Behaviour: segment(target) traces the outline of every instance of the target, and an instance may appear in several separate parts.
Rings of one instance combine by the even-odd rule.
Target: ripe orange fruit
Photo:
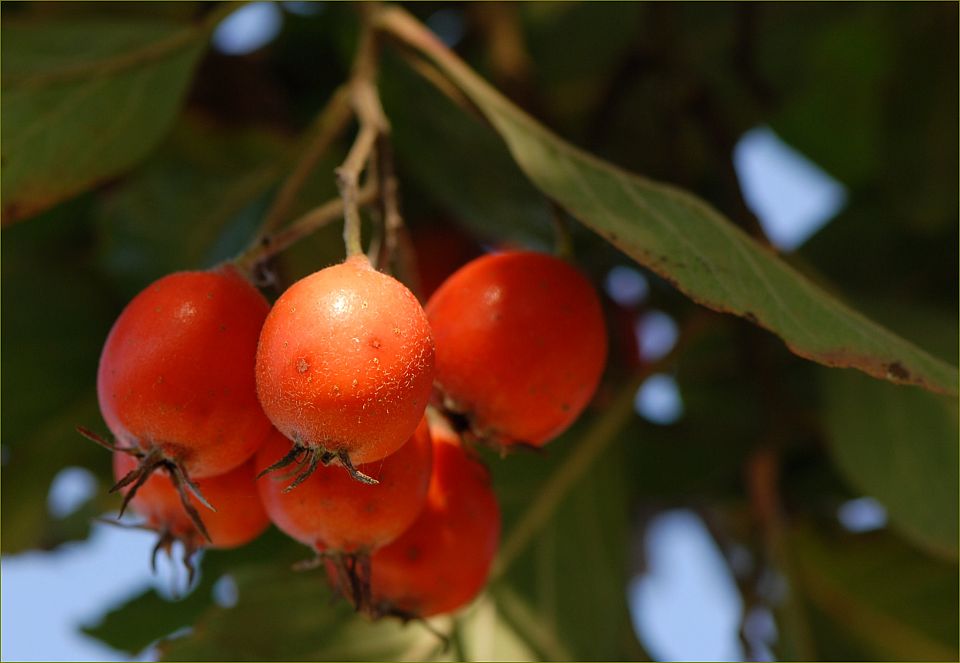
[[[254,363],[260,329],[270,307],[261,294],[231,267],[208,271],[175,273],[159,279],[136,296],[123,311],[109,333],[100,358],[97,380],[98,399],[103,417],[119,444],[114,445],[81,428],[80,432],[110,448],[123,448],[141,460],[113,489],[131,484],[124,506],[153,470],[162,467],[177,474],[181,482],[195,488],[192,480],[223,474],[248,460],[273,429],[258,403],[255,386]]]
[[[349,553],[367,553],[393,540],[413,522],[424,504],[431,475],[432,459],[432,446],[427,422],[423,419],[412,437],[397,451],[383,459],[357,468],[377,480],[378,485],[370,486],[356,482],[341,466],[320,467],[293,492],[285,492],[277,477],[264,477],[257,482],[260,498],[270,518],[279,529],[291,537],[316,549]],[[289,449],[289,440],[277,433],[259,451],[256,458],[257,471],[262,471],[286,454]]]
[[[434,467],[426,503],[416,521],[397,540],[373,553],[371,564],[372,612],[376,615],[396,615],[406,617],[426,617],[455,610],[470,602],[485,584],[499,542],[500,514],[487,469],[468,454],[453,431],[445,421],[430,422],[434,444]],[[332,577],[332,582],[339,586],[338,578]]]
[[[356,479],[369,480],[353,466],[380,460],[400,448],[411,436],[422,418],[430,394],[434,372],[434,344],[427,316],[411,292],[397,280],[373,269],[366,257],[357,256],[317,272],[295,283],[277,300],[262,329],[256,360],[257,391],[264,411],[277,428],[294,443],[290,453],[270,470],[300,459],[303,470],[291,486],[303,481],[319,464],[338,460]]]
[[[561,433],[578,417],[595,392],[606,361],[607,339],[601,307],[593,287],[580,273],[564,261],[545,254],[513,251],[487,255],[472,261],[452,275],[431,298],[426,307],[436,344],[436,383],[446,407],[467,417],[475,435],[506,445],[517,443],[541,446]]]

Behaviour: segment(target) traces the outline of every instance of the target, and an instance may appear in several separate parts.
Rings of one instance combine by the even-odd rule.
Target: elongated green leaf
[[[640,263],[658,273],[698,303],[719,311],[739,315],[777,334],[795,354],[829,366],[856,368],[878,378],[952,394],[958,393],[958,371],[860,315],[795,271],[701,200],[675,188],[644,179],[587,154],[548,131],[494,90],[405,12],[392,6],[380,15],[382,26],[428,56],[475,104],[503,138],[517,163],[534,184],[583,222]]]
[[[817,657],[826,661],[850,652],[833,649],[834,631],[841,633],[849,640],[845,645],[858,645],[870,660],[956,660],[958,655],[957,606],[959,576],[956,565],[923,556],[885,532],[857,535],[838,532],[831,536],[802,525],[790,533],[791,556],[796,562],[795,587],[832,626],[831,631],[814,630]]]
[[[878,499],[886,506],[892,524],[913,540],[931,550],[955,560],[958,548],[958,503],[960,455],[958,451],[958,414],[955,400],[920,391],[880,383],[848,371],[824,374],[825,421],[829,434],[832,453],[842,471],[859,490]]]
[[[76,20],[68,22],[53,19],[41,22],[4,22],[2,33],[3,222],[7,223],[29,216],[123,171],[148,152],[168,129],[180,105],[204,45],[204,30],[159,20]]]

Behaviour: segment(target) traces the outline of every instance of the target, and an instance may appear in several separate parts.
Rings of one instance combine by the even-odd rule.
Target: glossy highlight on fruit
[[[275,474],[267,475],[256,482],[261,500],[273,523],[284,533],[306,545],[329,552],[362,553],[371,551],[395,539],[414,521],[425,503],[432,467],[432,445],[427,422],[423,419],[411,438],[398,450],[385,458],[356,468],[377,480],[378,485],[363,485],[352,478],[344,468],[332,465],[319,468],[294,491],[284,492],[282,477]],[[278,433],[261,448],[256,457],[257,472],[262,471],[289,452],[289,441]]]
[[[296,483],[320,464],[337,460],[346,467],[377,461],[399,449],[413,433],[422,418],[432,387],[434,372],[434,344],[425,313],[412,293],[397,280],[372,268],[366,257],[358,256],[315,273],[295,283],[277,300],[262,329],[256,360],[257,389],[262,407],[275,426],[294,444],[290,463],[299,456],[303,470]]]
[[[431,421],[431,432],[434,442],[434,468],[426,503],[417,520],[398,539],[374,553],[371,562],[372,573],[371,586],[374,614],[410,617],[426,617],[453,611],[469,603],[484,586],[499,543],[500,513],[487,469],[464,449],[457,436],[445,421]],[[330,578],[336,586],[337,578]]]
[[[548,255],[519,250],[487,255],[470,262],[451,276],[429,300],[426,308],[436,343],[437,363],[436,384],[448,409],[467,416],[475,435],[503,445],[518,443],[541,446],[563,432],[581,413],[594,394],[605,365],[607,350],[607,337],[600,302],[590,283],[568,263]]]

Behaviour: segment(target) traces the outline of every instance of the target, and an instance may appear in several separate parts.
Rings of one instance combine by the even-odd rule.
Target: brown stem
[[[379,137],[376,148],[378,181],[380,190],[380,197],[384,231],[383,240],[377,260],[377,266],[381,268],[388,268],[398,248],[398,235],[403,225],[403,220],[399,209],[398,184],[395,172],[392,145],[387,132],[382,132]]]
[[[361,37],[348,86],[351,106],[358,119],[360,126],[357,136],[344,162],[336,171],[338,188],[344,203],[344,241],[348,257],[362,254],[361,223],[357,199],[360,176],[370,158],[379,136],[389,131],[389,125],[384,114],[376,87],[378,68],[379,44],[370,20],[373,9],[362,5],[363,21]]]
[[[770,445],[757,450],[749,460],[746,467],[748,489],[754,513],[764,537],[765,552],[781,573],[785,575],[791,583],[783,609],[784,628],[788,630],[798,649],[797,654],[801,660],[816,660],[814,644],[804,606],[796,584],[797,575],[787,536],[779,494],[780,457]]]

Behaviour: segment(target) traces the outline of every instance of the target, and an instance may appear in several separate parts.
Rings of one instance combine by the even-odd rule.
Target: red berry
[[[483,256],[466,265],[449,278],[431,298],[426,308],[438,348],[436,383],[449,409],[467,415],[476,434],[506,444],[517,442],[541,446],[561,433],[579,416],[596,390],[606,360],[607,340],[601,306],[592,285],[568,263],[545,254],[515,251]]]
[[[252,455],[272,430],[257,401],[253,369],[258,335],[270,306],[258,291],[230,267],[212,271],[175,273],[160,279],[138,294],[126,307],[111,329],[100,359],[97,384],[100,409],[109,428],[122,446],[134,448],[180,467],[193,479],[221,474],[239,466]]]
[[[163,472],[150,475],[129,502],[146,521],[146,525],[161,534],[156,550],[165,549],[169,552],[173,540],[180,540],[184,547],[184,563],[193,574],[188,559],[194,551],[205,546],[217,548],[234,548],[245,544],[259,536],[269,526],[269,520],[256,492],[253,458],[226,474],[197,480],[197,485],[207,500],[216,505],[217,511],[204,511],[203,521],[209,540],[197,527],[195,518],[200,502],[190,495],[188,503],[194,514],[189,514],[185,508],[181,491],[177,489],[169,474]],[[113,454],[114,475],[119,480],[137,468],[138,460],[129,454],[118,451]],[[126,487],[123,492],[128,493],[131,487]]]
[[[337,459],[347,467],[382,459],[400,448],[413,433],[421,419],[431,391],[434,372],[433,336],[423,310],[411,292],[394,278],[374,270],[361,255],[315,273],[295,283],[277,300],[262,329],[256,363],[257,387],[262,407],[275,426],[295,444],[289,462],[301,451],[310,460],[297,482],[320,463]]]
[[[263,478],[257,482],[260,498],[270,518],[279,529],[300,542],[318,549],[349,553],[368,552],[393,540],[413,522],[424,504],[431,475],[432,449],[427,421],[423,420],[410,440],[394,453],[381,460],[357,468],[379,481],[378,485],[370,486],[356,482],[341,466],[320,467],[294,491],[286,491],[274,477]],[[256,460],[257,470],[262,471],[289,451],[289,441],[277,433],[258,452]]]
[[[486,468],[467,454],[456,435],[445,422],[430,422],[434,444],[434,468],[426,503],[417,520],[397,540],[373,553],[371,586],[375,613],[424,617],[454,611],[471,601],[484,585],[498,545],[500,529],[500,512]]]

